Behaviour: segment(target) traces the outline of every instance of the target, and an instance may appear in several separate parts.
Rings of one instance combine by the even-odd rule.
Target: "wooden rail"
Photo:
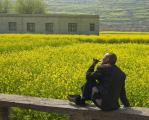
[[[102,111],[98,108],[93,105],[90,105],[86,107],[81,107],[70,105],[70,103],[66,100],[50,99],[34,97],[27,96],[13,95],[4,94],[0,94],[0,107],[2,110],[2,120],[9,120],[9,109],[12,107],[18,107],[23,108],[32,109],[45,112],[52,112],[68,114],[69,115],[71,120],[149,120],[149,108],[134,108],[120,109],[115,111],[109,112],[104,112]]]

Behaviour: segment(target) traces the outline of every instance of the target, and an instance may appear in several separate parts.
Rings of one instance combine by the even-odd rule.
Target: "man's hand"
[[[93,63],[91,64],[96,65],[99,61],[99,60],[94,58],[93,59]]]

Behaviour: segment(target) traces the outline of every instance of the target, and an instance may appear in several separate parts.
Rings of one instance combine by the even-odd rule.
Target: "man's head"
[[[103,58],[102,60],[102,64],[109,64],[114,65],[115,64],[117,60],[117,56],[113,53],[106,53]]]

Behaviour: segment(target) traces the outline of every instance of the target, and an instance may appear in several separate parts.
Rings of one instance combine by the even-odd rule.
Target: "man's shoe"
[[[68,95],[67,97],[70,102],[72,102],[76,103],[77,100],[78,102],[81,98],[81,96],[76,94],[77,95]]]
[[[76,105],[84,107],[88,105],[84,102],[86,101],[81,99],[80,100],[76,102]]]
[[[67,97],[69,101],[74,103],[79,106],[86,106],[85,101],[86,100],[82,100],[80,95],[68,95]]]

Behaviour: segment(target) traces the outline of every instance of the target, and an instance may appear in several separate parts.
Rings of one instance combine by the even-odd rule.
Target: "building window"
[[[8,23],[9,25],[9,31],[12,32],[17,30],[16,23],[17,22],[10,22]]]
[[[92,23],[90,25],[90,31],[95,31],[95,25],[96,24]]]
[[[54,24],[52,23],[46,23],[45,26],[46,32],[48,32],[53,33],[54,31]]]
[[[68,26],[68,32],[77,32],[77,23],[69,23]]]
[[[35,32],[35,23],[27,23],[27,32]]]

